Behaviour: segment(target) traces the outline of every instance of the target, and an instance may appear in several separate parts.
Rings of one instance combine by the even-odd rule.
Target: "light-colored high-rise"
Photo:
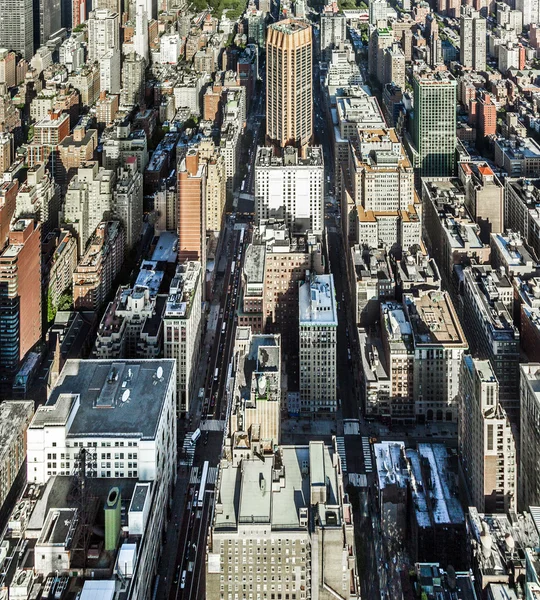
[[[334,412],[338,409],[336,376],[337,338],[338,319],[333,275],[312,275],[299,285],[299,343],[300,371],[299,376],[300,398],[300,410],[304,413]]]
[[[454,174],[454,159],[456,144],[456,102],[457,82],[451,74],[445,71],[423,71],[415,74],[413,78],[414,109],[413,128],[413,139],[414,149],[411,148],[413,159],[413,166],[418,168],[420,176],[450,176]]]
[[[321,58],[328,60],[328,51],[332,48],[337,46],[346,40],[346,20],[345,15],[341,14],[321,14],[320,39],[320,44]]]
[[[322,148],[316,146],[305,148],[306,157],[302,157],[297,149],[292,147],[285,148],[282,157],[275,157],[270,147],[258,147],[255,164],[255,211],[257,223],[270,218],[284,220],[288,227],[321,234],[324,226],[324,165]]]
[[[470,6],[462,6],[460,20],[460,59],[461,63],[464,67],[479,71],[485,70],[486,66],[486,20],[481,17],[479,12]]]
[[[459,449],[463,473],[467,483],[470,504],[474,506],[481,512],[506,512],[516,509],[516,487],[517,479],[516,448],[511,426],[506,413],[499,402],[499,384],[489,361],[473,358],[469,355],[464,355],[462,363],[460,387],[461,393],[459,427]]]
[[[268,141],[280,147],[291,145],[302,147],[310,143],[313,130],[312,118],[313,102],[312,91],[313,87],[312,76],[312,28],[306,21],[285,19],[268,27],[266,49],[267,73],[266,132]]]
[[[33,37],[34,33],[33,20],[33,4],[32,0],[0,0],[0,47],[6,48],[22,55],[25,60],[29,61],[33,55]]]
[[[88,29],[88,61],[91,63],[95,61],[99,61],[109,50],[119,50],[120,46],[119,39],[119,14],[105,9],[96,9],[90,13],[87,23]]]
[[[200,262],[192,261],[178,265],[175,276],[172,280],[164,315],[164,357],[169,358],[175,358],[177,362],[177,385],[179,412],[189,411],[194,391],[194,380],[197,369],[201,343],[202,311],[202,299],[203,273]]]

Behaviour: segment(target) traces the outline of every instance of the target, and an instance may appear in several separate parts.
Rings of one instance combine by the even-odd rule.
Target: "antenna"
[[[130,395],[130,391],[131,390],[127,389],[123,392],[121,399],[121,400],[124,404],[129,399]]]
[[[159,366],[156,374],[158,379],[161,379],[163,376],[163,368],[160,366]]]

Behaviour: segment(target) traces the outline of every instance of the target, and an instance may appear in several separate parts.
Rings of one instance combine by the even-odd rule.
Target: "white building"
[[[58,226],[58,204],[60,193],[59,186],[54,181],[50,173],[45,167],[45,163],[38,163],[28,169],[26,182],[18,190],[16,202],[15,218],[33,218],[42,222],[42,236],[46,236],[48,232]]]
[[[176,33],[164,34],[160,39],[160,62],[163,64],[177,64],[181,48],[181,43],[180,36]]]
[[[93,477],[138,478],[145,481],[162,480],[165,489],[170,488],[175,479],[176,469],[176,362],[172,360],[141,360],[129,361],[68,359],[46,404],[38,408],[29,427],[27,437],[27,481],[43,484],[53,475],[71,475],[82,449],[91,454],[91,467],[87,475]]]
[[[100,91],[103,92],[107,91],[111,94],[119,94],[121,87],[121,54],[119,49],[114,48],[109,50],[99,58],[100,76]]]
[[[109,50],[120,50],[119,35],[120,30],[118,13],[105,9],[97,9],[91,12],[87,21],[88,33],[88,62],[92,63],[100,60]]]
[[[122,222],[126,232],[126,244],[128,249],[132,248],[138,243],[141,233],[143,221],[143,176],[137,169],[137,160],[135,156],[125,158],[124,166],[118,168],[112,206],[114,216]]]
[[[267,147],[258,147],[255,165],[255,210],[257,223],[270,218],[282,219],[288,227],[309,230],[316,234],[321,233],[324,227],[324,167],[322,147],[307,147],[305,158],[300,156],[297,149],[289,146],[283,149],[283,158],[273,156],[272,149]]]
[[[176,276],[172,279],[164,316],[164,357],[173,358],[177,361],[178,412],[184,412],[189,411],[192,396],[195,392],[194,387],[194,381],[197,370],[201,344],[202,326],[202,298],[203,274],[200,262],[189,261],[177,267]]]
[[[459,448],[462,468],[468,488],[470,505],[474,506],[481,512],[505,512],[516,510],[517,494],[517,481],[516,446],[510,423],[506,414],[499,402],[499,387],[497,379],[489,361],[473,358],[469,355],[464,355],[462,364],[460,388],[461,392],[459,427]]]
[[[67,191],[62,216],[64,224],[78,235],[79,241],[79,254],[82,255],[89,240],[99,223],[103,221],[111,211],[112,205],[115,176],[115,172],[99,167],[97,162],[90,162],[79,168],[77,173],[71,181]]]
[[[300,397],[301,411],[315,413],[321,411],[335,412],[338,408],[336,378],[337,332],[338,321],[333,275],[316,275],[300,284],[299,291],[299,315]]]

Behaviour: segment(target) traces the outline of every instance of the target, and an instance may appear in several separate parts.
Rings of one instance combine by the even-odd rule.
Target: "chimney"
[[[187,154],[185,159],[186,163],[186,169],[188,173],[192,176],[196,175],[198,171],[199,161],[199,155],[198,151],[194,149],[190,149]]]

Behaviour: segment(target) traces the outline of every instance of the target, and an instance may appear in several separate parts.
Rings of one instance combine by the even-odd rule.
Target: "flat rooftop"
[[[337,326],[337,310],[333,275],[317,275],[309,281],[304,281],[300,283],[299,290],[299,313],[300,327],[305,326],[316,325]]]
[[[404,295],[404,302],[415,341],[415,345],[426,344],[440,344],[467,347],[467,342],[448,293],[447,292],[431,291],[417,298],[408,294]]]
[[[175,384],[175,359],[143,360],[90,360],[68,359],[46,404],[38,408],[29,428],[43,428],[49,426],[66,426],[71,419],[67,434],[67,438],[90,437],[135,437],[154,439],[169,388]]]
[[[10,452],[13,442],[21,437],[34,412],[34,401],[26,400],[14,401],[3,401],[0,405],[0,457]]]

